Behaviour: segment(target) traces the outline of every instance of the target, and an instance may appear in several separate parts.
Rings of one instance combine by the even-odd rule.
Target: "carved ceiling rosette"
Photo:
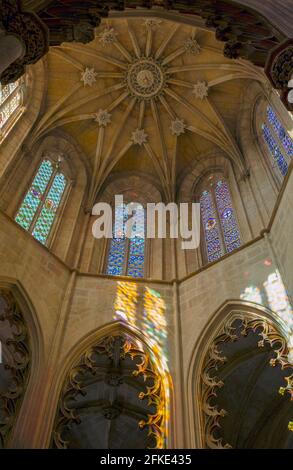
[[[146,163],[150,164],[150,172],[160,187],[163,199],[167,201],[175,201],[177,178],[181,170],[178,147],[193,139],[196,147],[217,145],[235,164],[240,173],[247,174],[246,161],[224,114],[232,115],[232,108],[222,104],[225,89],[238,101],[246,80],[257,80],[262,86],[268,81],[259,69],[244,61],[231,62],[223,57],[222,50],[213,39],[213,34],[200,28],[160,19],[142,17],[139,22],[137,18],[122,19],[116,18],[103,21],[97,30],[95,40],[89,45],[63,43],[49,51],[48,84],[52,96],[42,118],[32,132],[31,139],[34,140],[60,127],[77,139],[92,166],[92,181],[89,189],[87,205],[91,206],[100,194],[110,175],[129,155],[136,154],[134,162],[140,172],[146,168]],[[57,65],[62,74],[63,97],[55,92],[59,85],[55,79]]]
[[[170,10],[180,14],[201,16],[205,21],[207,26],[214,29],[218,40],[225,42],[224,55],[231,59],[241,58],[246,59],[259,66],[264,67],[270,52],[286,39],[281,29],[274,26],[261,14],[257,11],[244,5],[220,0],[198,0],[194,2],[187,0],[142,0],[138,1],[128,0],[111,0],[107,1],[87,0],[82,2],[78,0],[67,1],[63,0],[25,0],[15,2],[11,0],[0,0],[5,7],[2,23],[4,24],[8,17],[6,13],[7,8],[17,4],[17,18],[21,15],[22,19],[16,21],[19,25],[16,32],[25,42],[27,50],[25,60],[17,61],[1,76],[3,84],[16,80],[24,71],[24,65],[35,62],[47,52],[47,39],[43,39],[49,35],[49,45],[58,45],[65,41],[87,43],[94,39],[94,30],[99,24],[101,20],[109,15],[110,10],[117,10],[144,8],[150,9],[155,8]],[[159,20],[150,18],[146,21],[145,26],[152,31],[159,25]],[[194,53],[198,53],[198,48],[194,44],[186,46]],[[20,10],[19,5],[24,9],[30,10],[28,12]],[[33,17],[32,11],[37,12],[38,16]],[[286,99],[284,103],[288,106]]]
[[[202,403],[203,423],[204,444],[207,448],[218,449],[227,449],[232,447],[229,443],[223,442],[223,438],[218,437],[221,426],[221,421],[227,413],[227,410],[219,409],[215,402],[220,388],[224,387],[224,382],[217,377],[217,371],[219,367],[226,363],[227,359],[221,352],[221,344],[236,341],[240,338],[236,333],[235,323],[240,321],[240,335],[246,336],[251,332],[255,333],[261,338],[258,342],[258,347],[263,348],[266,344],[271,347],[276,355],[269,361],[272,367],[279,365],[282,371],[287,368],[292,370],[292,363],[289,362],[288,357],[289,351],[286,340],[268,320],[252,314],[244,314],[239,312],[233,315],[224,325],[217,336],[210,345],[202,368],[201,376],[200,403]],[[289,394],[292,401],[293,397],[293,374],[285,377],[286,385],[280,388],[278,392],[282,395]],[[290,430],[291,423],[287,426]]]
[[[10,293],[4,290],[0,290],[0,336],[2,344],[2,348],[3,362],[0,366],[1,373],[0,378],[0,448],[5,447],[9,438],[27,385],[30,369],[31,356],[29,335],[25,321],[19,307]]]

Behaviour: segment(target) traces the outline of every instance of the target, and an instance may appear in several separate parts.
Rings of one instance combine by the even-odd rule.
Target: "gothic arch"
[[[0,140],[1,146],[0,175],[4,185],[16,163],[15,159],[16,155],[22,152],[22,145],[24,145],[29,133],[32,129],[42,109],[47,88],[47,80],[46,75],[45,58],[33,66],[29,67],[24,77],[25,79],[24,101],[20,111],[12,126],[8,129],[7,134],[4,134]]]
[[[50,412],[51,420],[49,425],[51,437],[47,438],[47,446],[53,445],[58,448],[67,448],[61,434],[69,423],[78,422],[78,417],[66,407],[66,399],[71,396],[78,396],[81,384],[76,378],[81,370],[93,371],[98,372],[93,360],[93,356],[98,350],[112,357],[111,349],[115,338],[121,341],[120,351],[123,357],[127,356],[133,360],[136,368],[133,372],[133,376],[142,377],[147,386],[139,395],[140,400],[147,400],[151,410],[146,419],[140,421],[139,426],[146,429],[150,438],[149,442],[156,448],[170,447],[170,438],[169,434],[170,422],[169,417],[171,386],[171,380],[169,374],[166,375],[161,359],[152,348],[144,334],[132,325],[118,321],[107,324],[83,338],[68,354],[66,360],[58,374],[57,383],[53,384],[51,391],[51,403],[53,407]],[[108,376],[109,380],[113,380],[113,385],[119,385],[119,377],[114,375]],[[117,406],[103,410],[110,415],[117,412]],[[138,365],[135,358],[139,358]]]
[[[31,397],[38,393],[38,381],[41,376],[45,361],[44,344],[43,333],[41,329],[35,309],[26,291],[20,282],[12,279],[4,278],[0,278],[0,298],[2,297],[4,301],[2,307],[6,305],[8,309],[1,312],[2,317],[0,321],[7,327],[9,322],[10,328],[4,346],[8,354],[8,360],[7,364],[12,375],[13,386],[4,393],[4,401],[6,408],[6,416],[7,422],[4,427],[0,430],[0,440],[4,440],[4,446],[12,448],[24,446],[23,438],[24,434],[23,430],[27,428],[30,419],[27,410],[30,406],[31,402]]]
[[[277,365],[282,369],[289,369],[283,385],[283,394],[288,394],[292,396],[292,363],[288,362],[288,356],[289,350],[287,344],[289,339],[288,330],[282,320],[273,312],[268,309],[253,303],[244,301],[235,301],[231,300],[222,305],[204,329],[200,339],[195,346],[189,366],[187,379],[188,383],[187,392],[190,438],[191,442],[188,444],[193,448],[223,448],[231,447],[214,433],[221,427],[219,422],[225,415],[225,410],[217,408],[216,400],[217,392],[225,384],[217,379],[217,372],[210,375],[211,370],[217,370],[217,366],[223,363],[225,359],[217,348],[218,344],[237,340],[234,334],[235,321],[239,321],[242,329],[241,335],[246,336],[250,331],[257,332],[260,340],[257,347],[263,347],[267,344],[275,354],[269,363],[273,367]]]
[[[269,127],[267,116],[267,107],[270,106],[276,114],[279,120],[286,130],[289,136],[293,129],[293,122],[278,95],[272,88],[261,93],[260,92],[255,100],[251,115],[250,116],[250,124],[253,128],[252,131],[252,135],[255,136],[256,144],[258,150],[263,164],[273,183],[272,184],[274,190],[278,193],[282,185],[285,176],[280,173],[277,163],[272,161],[272,156],[263,137],[262,130],[263,123],[266,123]],[[286,151],[280,140],[277,144],[283,156],[286,156]],[[290,165],[290,157],[288,152],[286,159],[289,167]],[[277,134],[272,131],[273,139],[278,139]]]
[[[122,172],[110,179],[96,202],[105,202],[113,206],[115,199],[115,195],[123,195],[124,203],[135,202],[142,204],[145,208],[147,203],[157,203],[162,201],[162,194],[152,180],[146,176],[143,172]],[[100,239],[94,239],[91,230],[87,233],[86,248],[90,255],[87,266],[83,269],[90,269],[91,272],[99,272],[104,273],[106,270],[108,255],[111,241],[104,238]],[[156,251],[158,242],[162,244],[162,240],[157,240],[145,239],[145,276],[152,277],[152,273],[151,260],[156,256],[155,251]]]
[[[179,190],[178,198],[179,202],[199,202],[199,190],[202,180],[210,174],[222,174],[224,178],[228,181],[232,200],[241,235],[242,245],[252,239],[252,234],[249,215],[246,210],[243,196],[247,195],[249,190],[239,171],[232,163],[225,153],[219,150],[213,150],[212,152],[208,152],[200,155],[189,169],[182,181]],[[200,267],[206,262],[205,249],[202,242],[201,247],[197,248]],[[204,234],[202,230],[201,239],[204,243]],[[187,262],[190,264],[192,262],[190,256]],[[191,273],[194,269],[190,267],[188,268]]]
[[[99,199],[105,202],[112,203],[114,200],[114,196],[120,194],[126,194],[130,192],[138,193],[132,197],[138,197],[138,202],[144,204],[148,202],[159,202],[163,199],[160,191],[152,180],[148,176],[141,172],[121,172],[116,176],[112,176],[105,187]]]
[[[193,201],[196,187],[203,175],[214,170],[220,170],[227,176],[230,167],[229,163],[230,161],[228,157],[220,149],[209,152],[199,155],[197,159],[194,161],[193,165],[189,167],[182,179],[181,184],[179,188],[179,202],[189,202]]]
[[[54,224],[50,241],[50,249],[63,260],[70,262],[72,254],[74,251],[74,245],[78,242],[77,237],[78,230],[75,226],[83,224],[82,211],[84,216],[87,202],[87,192],[90,170],[88,167],[87,161],[74,142],[74,140],[64,132],[56,132],[36,141],[33,145],[26,147],[23,151],[18,163],[1,189],[1,208],[12,218],[14,218],[26,194],[43,158],[51,155],[55,161],[59,155],[63,158],[62,164],[68,180],[67,188]],[[66,229],[66,222],[69,222],[70,230]]]

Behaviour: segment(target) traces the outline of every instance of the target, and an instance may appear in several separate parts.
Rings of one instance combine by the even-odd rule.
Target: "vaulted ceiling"
[[[206,29],[152,17],[130,18],[112,18],[104,21],[96,31],[96,39],[87,45],[76,43],[64,43],[58,47],[51,47],[48,56],[48,88],[45,111],[34,131],[34,139],[61,128],[77,141],[89,161],[92,177],[89,199],[94,200],[112,174],[140,173],[153,180],[161,191],[164,199],[170,200],[175,197],[178,181],[200,156],[217,149],[226,155],[238,168],[240,172],[245,172],[245,163],[237,141],[237,120],[243,93],[250,81],[256,80],[265,85],[266,81],[261,70],[246,61],[226,59],[223,55],[222,46],[214,37],[214,33]]]

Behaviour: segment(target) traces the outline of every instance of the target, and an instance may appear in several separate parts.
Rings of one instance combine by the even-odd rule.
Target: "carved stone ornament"
[[[272,51],[266,65],[265,70],[271,81],[274,86],[279,89],[286,90],[288,86],[291,76],[293,69],[293,39],[291,39],[286,41]]]
[[[185,125],[184,121],[178,118],[174,119],[176,120],[171,121],[171,125],[170,128],[172,135],[179,136],[185,133],[186,123]]]
[[[285,106],[289,111],[293,111],[293,104],[292,100],[289,95],[291,86],[290,85],[292,79],[293,67],[293,39],[289,39],[284,42],[277,47],[273,49],[269,55],[265,68],[265,72],[274,88],[276,88],[281,91],[281,98]]]
[[[116,43],[118,33],[115,31],[113,27],[105,27],[103,31],[98,34],[98,40],[105,48],[105,46],[113,44],[115,41]]]
[[[48,32],[50,37],[50,45],[59,45],[63,42],[77,41],[86,43],[94,39],[94,29],[100,24],[101,18],[107,17],[110,9],[117,10],[124,10],[125,8],[152,7],[175,10],[180,14],[197,15],[205,20],[208,27],[215,28],[217,39],[226,42],[224,52],[227,57],[236,58],[240,57],[249,60],[256,65],[264,67],[270,51],[276,47],[285,39],[285,35],[279,31],[264,17],[253,10],[243,5],[238,5],[234,2],[222,0],[199,0],[192,2],[188,0],[137,0],[82,0],[56,0],[37,2],[40,6],[35,8],[38,14],[39,19],[32,13],[19,11],[20,0],[0,0],[0,19],[6,28],[7,24],[11,23],[12,28],[16,28],[15,33],[21,37],[26,45],[28,63],[27,59],[15,62],[3,76],[3,82],[14,81],[23,73],[25,64],[35,62],[46,53],[48,46]],[[146,28],[158,27],[160,21],[155,18],[146,19]]]
[[[148,137],[148,136],[144,130],[145,129],[136,129],[136,130],[132,132],[131,141],[134,143],[132,144],[137,144],[141,146],[145,143],[147,143]]]
[[[35,63],[40,59],[48,52],[49,46],[48,31],[46,27],[37,15],[31,12],[23,12],[21,9],[19,0],[0,0],[0,24],[7,34],[11,34],[19,38],[23,43],[25,50],[25,54],[14,62],[6,69],[2,73],[0,77],[2,86],[17,80],[24,74],[26,65]]]
[[[197,39],[189,38],[184,42],[183,46],[186,52],[193,55],[196,55],[200,53],[201,48],[199,44],[196,40]]]
[[[94,68],[90,68],[86,67],[86,68],[81,74],[81,80],[84,84],[84,86],[88,86],[92,87],[97,80],[97,72],[95,72]]]
[[[197,99],[201,99],[202,100],[208,96],[208,88],[209,90],[208,84],[204,81],[199,81],[195,84],[194,84],[192,92],[195,96]]]
[[[160,25],[162,22],[162,20],[155,18],[146,18],[143,24],[147,30],[155,30],[160,27]]]
[[[68,447],[68,443],[63,436],[67,429],[74,424],[79,424],[81,421],[78,408],[76,409],[71,405],[79,395],[85,396],[86,392],[83,378],[89,373],[94,376],[98,373],[99,365],[94,361],[97,354],[105,355],[114,362],[128,357],[133,360],[136,365],[134,370],[130,373],[135,377],[143,377],[143,382],[147,382],[146,391],[141,391],[138,396],[140,400],[146,400],[148,407],[155,410],[154,414],[148,414],[147,419],[138,421],[138,427],[143,428],[147,426],[149,430],[148,434],[149,442],[154,444],[154,448],[160,449],[165,447],[166,423],[166,397],[163,384],[163,380],[151,358],[142,348],[141,342],[137,342],[127,336],[113,335],[100,340],[96,345],[90,347],[85,351],[80,360],[70,371],[67,377],[60,397],[57,416],[56,417],[53,435],[53,443],[55,447],[64,449]],[[101,410],[104,417],[109,420],[116,419],[123,410],[123,405],[117,401],[106,403]],[[124,382],[123,377],[116,373],[106,374],[106,380],[112,386],[117,387]],[[117,342],[119,346],[118,351],[118,359],[117,356]]]
[[[39,9],[38,13],[40,17],[49,29],[50,41],[50,45],[59,45],[64,42],[68,42],[77,41],[85,44],[95,39],[95,29],[100,25],[101,19],[107,17],[110,9],[121,10],[122,6],[121,0],[111,0],[107,1],[103,0],[53,0],[45,2],[44,8]]]
[[[7,350],[2,367],[7,371],[8,388],[4,392],[0,393],[0,448],[5,447],[9,439],[27,384],[29,375],[31,358],[30,347],[30,343],[27,328],[21,312],[12,295],[7,291],[0,289],[0,303],[4,306],[0,316],[0,331],[6,322],[10,325],[4,329],[8,332],[4,344],[2,344],[2,354]]]
[[[105,127],[109,124],[111,123],[111,114],[106,110],[104,110],[100,109],[95,115],[95,120],[99,125],[101,127]]]
[[[231,448],[230,443],[223,443],[222,438],[216,438],[215,433],[221,426],[220,420],[226,415],[226,411],[217,407],[214,403],[217,396],[217,389],[223,387],[224,383],[217,378],[215,374],[219,366],[228,360],[219,351],[220,344],[233,341],[237,341],[238,337],[235,333],[235,329],[233,325],[236,320],[240,320],[242,328],[241,335],[246,336],[250,331],[257,332],[261,339],[258,343],[258,347],[264,347],[265,343],[269,344],[275,352],[275,357],[270,360],[270,365],[273,367],[280,364],[281,369],[292,368],[292,364],[288,360],[288,348],[286,341],[276,329],[272,326],[268,320],[252,314],[243,314],[239,312],[228,320],[210,346],[202,368],[201,379],[201,397],[202,409],[204,420],[204,425],[205,446],[212,449],[221,448]],[[293,400],[293,374],[286,378],[287,385],[278,391],[282,394],[288,393]]]
[[[159,62],[152,58],[146,58],[142,57],[130,65],[125,77],[126,84],[131,96],[137,97],[141,100],[149,100],[159,95],[164,89],[166,77],[164,69]]]

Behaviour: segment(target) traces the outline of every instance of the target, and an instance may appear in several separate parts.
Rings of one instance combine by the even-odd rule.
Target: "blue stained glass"
[[[282,125],[275,112],[271,106],[267,106],[267,117],[269,122],[272,126],[273,129],[278,136],[285,150],[291,158],[293,155],[293,141],[285,129]]]
[[[207,251],[207,257],[209,262],[214,261],[220,258],[223,254],[221,244],[218,224],[217,219],[216,212],[210,191],[204,191],[201,196],[200,201],[201,214],[204,230],[206,247]]]
[[[52,163],[48,160],[43,160],[30,188],[25,197],[17,214],[15,219],[24,229],[29,230],[35,215],[41,203],[43,195],[48,185],[50,179],[53,172],[53,168]]]
[[[227,182],[224,180],[219,180],[215,186],[215,191],[216,201],[221,223],[226,249],[228,253],[241,246],[240,234],[232,205],[232,202]]]
[[[124,271],[124,264],[126,249],[126,238],[112,238],[108,260],[107,274],[112,275],[123,275]]]
[[[270,151],[271,155],[276,162],[281,173],[284,177],[287,173],[288,169],[288,165],[284,156],[281,152],[279,147],[269,128],[266,124],[263,124],[262,129],[263,137]]]
[[[60,204],[66,185],[66,180],[63,174],[61,172],[55,176],[51,187],[46,198],[43,206],[34,228],[32,234],[35,238],[43,244],[47,243],[46,242],[55,218],[56,212]]]
[[[144,271],[144,256],[145,246],[144,233],[141,233],[140,227],[144,227],[144,219],[140,218],[144,216],[144,211],[142,214],[138,210],[137,217],[137,224],[133,226],[131,236],[128,240],[126,237],[126,223],[129,217],[125,208],[125,206],[117,206],[115,213],[115,224],[113,232],[113,236],[111,243],[108,257],[107,274],[114,275],[122,275],[126,274],[133,277],[143,277]]]
[[[144,273],[144,258],[145,242],[144,238],[135,237],[130,239],[129,255],[128,264],[128,275],[135,277],[143,277]]]

